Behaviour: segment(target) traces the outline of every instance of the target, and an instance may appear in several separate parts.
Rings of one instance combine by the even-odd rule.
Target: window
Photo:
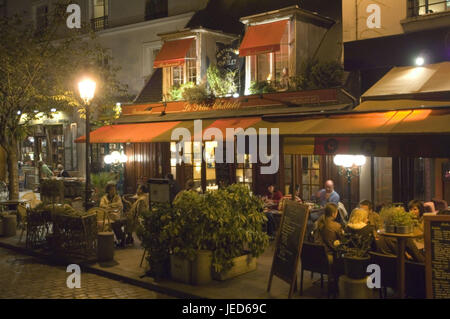
[[[301,194],[301,199],[310,199],[319,191],[320,187],[320,157],[316,155],[309,156],[301,156],[302,166]]]
[[[190,82],[197,83],[197,62],[196,47],[196,43],[195,40],[186,55],[185,63],[180,66],[170,67],[170,73],[171,77],[170,86],[178,86]]]
[[[36,29],[39,30],[45,29],[48,25],[48,5],[43,5],[36,7],[36,15],[35,19],[36,23]]]
[[[184,147],[180,155],[184,155],[184,163],[181,158],[177,159],[177,153],[176,142],[171,142],[171,159],[170,163],[171,167],[171,172],[175,178],[177,175],[177,167],[183,168],[187,170],[193,170],[185,175],[192,176],[192,180],[194,181],[194,187],[198,189],[202,189],[202,163],[201,142],[185,142]]]
[[[251,81],[261,82],[262,81],[271,81],[283,90],[285,81],[283,81],[284,77],[288,76],[289,64],[289,54],[288,31],[289,27],[288,26],[282,38],[279,51],[270,53],[260,54],[250,57],[250,63]]]
[[[177,67],[172,67],[172,86],[179,86],[184,83],[184,67],[182,66],[175,66]]]
[[[156,19],[166,17],[168,16],[168,0],[148,0],[146,1],[145,12],[145,19],[148,20]]]
[[[450,10],[450,0],[408,0],[408,6],[409,16],[417,16],[430,14],[435,13],[444,12]]]
[[[251,160],[251,155],[249,154],[245,154],[244,157],[244,163],[237,163],[236,170],[236,181],[243,184],[248,185],[251,189],[253,178],[252,174],[253,168]]]
[[[375,187],[374,196],[375,196],[374,201],[377,206],[384,203],[392,203],[393,199],[393,187],[392,164],[392,158],[384,157],[374,157],[374,173],[375,171],[374,186]]]
[[[206,189],[209,190],[217,189],[216,178],[216,168],[215,149],[218,145],[219,144],[215,141],[206,141],[205,144],[205,153],[206,175]]]
[[[92,23],[92,27],[94,31],[102,30],[108,27],[108,20],[109,4],[109,0],[93,0],[92,4],[93,6],[92,11],[93,13],[91,23]]]

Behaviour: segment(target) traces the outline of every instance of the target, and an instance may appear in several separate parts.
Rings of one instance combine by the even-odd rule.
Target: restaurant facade
[[[295,7],[290,7],[242,18],[247,29],[239,46],[239,57],[245,61],[245,84],[243,96],[218,98],[210,105],[193,104],[186,101],[137,103],[123,107],[122,115],[114,125],[103,127],[91,133],[91,143],[121,143],[128,159],[124,169],[125,181],[124,192],[131,193],[135,191],[137,184],[146,182],[150,178],[162,178],[171,172],[182,187],[188,179],[204,191],[235,182],[248,184],[255,194],[265,194],[268,184],[274,184],[285,194],[290,193],[290,185],[299,185],[301,199],[310,200],[328,178],[334,180],[336,189],[345,204],[350,196],[351,209],[362,199],[370,199],[376,203],[399,202],[405,203],[414,198],[428,201],[435,197],[444,199],[446,195],[445,164],[450,156],[449,142],[448,113],[450,87],[444,79],[449,67],[448,61],[418,68],[413,66],[396,68],[389,67],[390,71],[377,79],[365,94],[354,97],[344,88],[292,91],[280,87],[279,92],[249,95],[248,88],[252,81],[269,81],[281,79],[285,73],[296,74],[302,62],[312,57],[322,57],[324,61],[341,57],[342,49],[339,38],[327,36],[336,25],[336,20]],[[173,85],[177,75],[185,81],[195,71],[199,76],[209,63],[215,63],[213,51],[208,44],[202,47],[197,39],[200,30],[202,36],[211,38],[209,45],[219,41],[214,37],[221,37],[232,43],[233,36],[202,28],[185,30],[168,36],[153,66],[163,68],[163,87]],[[246,140],[244,149],[226,148],[225,153],[234,150],[233,162],[219,163],[215,160],[217,143],[212,139],[194,139],[200,133],[194,128],[201,119],[201,136],[209,129],[219,129],[225,137],[228,129],[243,129]],[[279,139],[279,150],[270,155],[279,159],[278,171],[273,174],[261,174],[261,168],[268,165],[252,157],[251,144],[261,145],[261,129],[279,133],[268,137],[266,144],[270,154],[271,137]],[[343,169],[333,163],[336,154],[365,155],[365,164],[352,170],[352,178],[348,180]],[[171,135],[177,129],[186,129],[193,139],[183,144],[184,162],[179,162],[176,155],[178,138]],[[351,71],[347,83],[351,88],[362,84],[352,82]],[[194,80],[201,84],[201,75]],[[237,161],[239,153],[243,160]]]

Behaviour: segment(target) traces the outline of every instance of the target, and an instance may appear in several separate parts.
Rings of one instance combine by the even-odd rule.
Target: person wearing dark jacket
[[[181,187],[175,179],[174,181],[174,176],[170,173],[166,175],[166,179],[168,179],[169,183],[170,195],[171,201],[173,201],[178,193],[181,191]]]
[[[70,175],[64,168],[62,164],[58,164],[57,167],[58,173],[57,177],[66,177],[64,178],[70,177]]]
[[[376,246],[379,253],[390,255],[397,255],[398,252],[396,239],[382,236],[379,240],[376,241]],[[405,251],[407,259],[417,262],[421,263],[425,263],[425,257],[423,252],[419,250],[414,242],[411,238],[407,238],[405,245]]]
[[[338,213],[338,209],[336,204],[332,203],[328,203],[325,207],[324,215],[320,217],[317,221],[317,225],[316,232],[319,236],[316,236],[316,242],[324,244],[329,257],[332,261],[332,255],[335,251],[343,234],[342,226],[335,221]]]

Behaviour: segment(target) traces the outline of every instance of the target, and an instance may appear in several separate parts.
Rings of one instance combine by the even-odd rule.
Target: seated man
[[[148,190],[146,185],[138,185],[136,196],[137,194],[137,199],[131,206],[130,210],[126,214],[126,222],[125,229],[126,235],[125,244],[133,244],[134,242],[132,233],[135,231],[137,226],[139,222],[139,218],[144,212],[149,210],[149,205]]]
[[[334,184],[332,180],[327,180],[324,186],[325,186],[323,190],[318,191],[316,195],[316,199],[319,201],[319,205],[323,207],[328,203],[333,203],[338,204],[340,200],[340,196],[339,195],[334,189]]]
[[[67,178],[65,177],[70,177],[70,175],[64,168],[62,164],[58,164],[57,167],[58,173],[57,177],[62,177]]]
[[[268,219],[267,226],[267,232],[269,236],[273,239],[274,238],[276,226],[273,214],[273,211],[277,211],[280,201],[283,197],[283,195],[280,191],[276,190],[274,185],[270,184],[268,187],[268,191],[264,197],[263,196],[263,200],[265,204],[266,210],[265,214]]]
[[[325,188],[319,191],[315,194],[315,198],[318,202],[321,207],[325,207],[328,203],[333,203],[337,205],[338,205],[340,201],[340,197],[338,193],[334,191],[334,185],[333,181],[329,180],[328,179],[325,183]],[[322,212],[320,211],[312,211],[309,218],[310,218],[313,223],[317,221],[322,214]]]

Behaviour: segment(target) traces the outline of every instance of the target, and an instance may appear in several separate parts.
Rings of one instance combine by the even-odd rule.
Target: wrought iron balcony
[[[91,19],[91,26],[93,30],[94,31],[98,31],[103,30],[108,28],[108,16],[104,16],[102,17]]]

